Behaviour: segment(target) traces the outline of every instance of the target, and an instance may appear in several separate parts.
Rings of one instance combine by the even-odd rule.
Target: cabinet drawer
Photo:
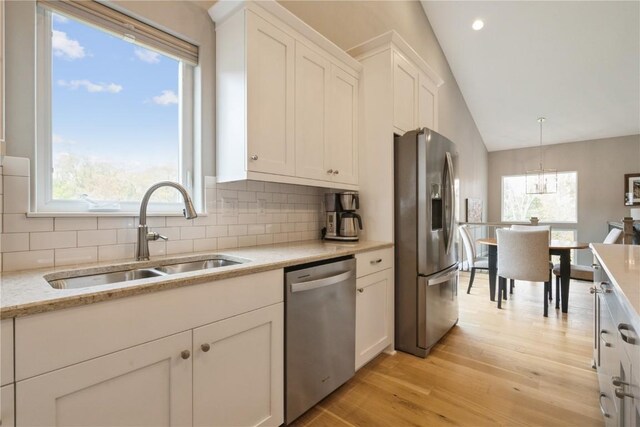
[[[13,319],[3,319],[0,328],[0,385],[4,386],[5,385],[13,382],[14,362],[13,356],[14,354],[14,350]]]
[[[387,248],[379,250],[356,254],[356,267],[357,277],[360,277],[390,268],[393,266],[393,261],[394,255],[393,248]]]
[[[283,271],[279,269],[255,274],[220,280],[169,290],[34,315],[16,319],[16,377],[18,381],[106,354],[200,326],[283,301]]]

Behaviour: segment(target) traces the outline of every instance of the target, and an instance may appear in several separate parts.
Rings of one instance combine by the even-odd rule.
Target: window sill
[[[139,217],[139,211],[132,212],[120,211],[118,212],[27,212],[26,215],[29,218],[65,218],[88,217]],[[171,212],[163,213],[153,212],[148,212],[146,217],[182,217],[183,213]],[[202,213],[198,212],[198,217],[206,217],[210,215],[205,212]]]

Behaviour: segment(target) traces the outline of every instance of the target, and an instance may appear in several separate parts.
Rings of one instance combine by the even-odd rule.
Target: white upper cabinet
[[[216,25],[216,130],[216,171],[218,183],[248,179],[358,190],[358,91],[360,64],[275,1],[241,1],[237,2],[218,2],[208,10]]]
[[[294,54],[295,44],[294,39],[263,19],[249,12],[246,17],[247,33],[246,43],[247,47],[246,59],[247,63],[247,121],[246,125],[248,154],[247,170],[252,171],[287,175],[291,175],[295,172],[294,125]]]
[[[393,114],[394,120],[394,127],[402,134],[417,127],[418,109],[418,103],[419,73],[417,68],[395,51],[393,59],[393,93],[394,97],[393,102],[394,110]]]
[[[437,131],[437,114],[438,114],[436,106],[437,92],[437,87],[432,80],[423,73],[420,73],[419,77],[418,100],[418,127],[422,128],[425,127]]]
[[[322,180],[329,180],[331,176],[329,159],[331,154],[327,149],[329,125],[327,116],[329,112],[329,95],[331,64],[325,57],[311,50],[301,43],[296,43],[296,124],[295,128],[296,148],[296,175],[300,177]]]

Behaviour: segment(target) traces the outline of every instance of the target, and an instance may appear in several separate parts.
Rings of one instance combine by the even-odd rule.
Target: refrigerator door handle
[[[455,277],[458,273],[458,265],[456,264],[442,274],[441,275],[428,280],[427,282],[427,286],[430,286],[440,284],[448,281]]]
[[[455,219],[454,196],[455,187],[454,186],[454,175],[452,158],[450,152],[446,152],[445,163],[445,175],[448,184],[444,186],[445,208],[449,210],[444,215],[447,222],[445,226],[445,241],[446,239],[445,248],[445,253],[449,253],[453,242]]]

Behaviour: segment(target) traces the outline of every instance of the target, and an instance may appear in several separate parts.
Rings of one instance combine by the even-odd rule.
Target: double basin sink
[[[140,268],[94,274],[86,274],[49,280],[48,282],[54,289],[76,289],[125,282],[135,280],[171,275],[181,273],[197,271],[241,264],[248,261],[236,258],[232,259],[224,256],[217,256],[193,261],[171,263],[166,261],[162,265]]]

